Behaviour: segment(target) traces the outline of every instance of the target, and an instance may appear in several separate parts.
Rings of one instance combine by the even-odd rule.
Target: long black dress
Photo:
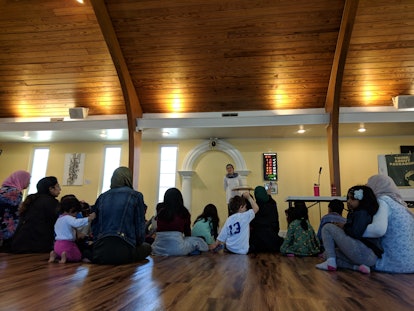
[[[47,194],[31,194],[33,200],[19,220],[19,223],[15,233],[12,239],[11,248],[11,252],[16,253],[45,253],[53,250],[54,236],[54,225],[57,219],[59,203],[57,199],[51,195]]]
[[[273,198],[269,195],[269,199],[266,203],[258,201],[259,209],[251,223],[250,242],[250,248],[249,252],[253,253],[268,252],[280,252],[280,247],[283,242],[283,238],[278,235],[279,231],[279,217],[276,203]]]

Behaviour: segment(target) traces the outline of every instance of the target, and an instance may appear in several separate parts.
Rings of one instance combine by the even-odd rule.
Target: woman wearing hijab
[[[58,216],[59,201],[55,198],[59,196],[61,189],[56,177],[51,176],[40,179],[37,185],[37,193],[29,195],[22,204],[19,210],[19,223],[15,233],[12,239],[11,247],[11,251],[15,253],[48,253],[53,249],[54,237],[54,225]]]
[[[374,175],[368,179],[367,186],[373,189],[379,203],[379,211],[374,215],[373,222],[367,228],[363,236],[372,238],[381,237],[381,244],[384,250],[382,257],[378,259],[375,265],[375,270],[393,273],[414,273],[414,217],[413,213],[409,211],[398,189],[393,180],[389,176],[383,175]]]
[[[250,237],[250,248],[249,252],[253,253],[268,252],[279,252],[281,244],[283,243],[283,239],[279,235],[279,217],[276,203],[263,186],[257,186],[254,191],[254,195],[260,210],[257,212],[255,217],[250,224],[251,228]]]
[[[2,184],[0,191],[0,248],[5,251],[9,249],[10,240],[14,233],[18,224],[18,207],[22,201],[23,191],[25,189],[30,185],[30,174],[20,169],[19,171],[13,172]]]
[[[132,174],[130,169],[126,167],[120,167],[115,170],[111,179],[110,190],[100,195],[97,200],[94,206],[96,217],[92,222],[93,244],[93,253],[92,262],[99,264],[109,264],[113,265],[124,264],[135,262],[145,259],[151,252],[151,246],[144,242],[145,236],[145,219],[146,207],[142,193],[134,190],[132,184]]]
[[[157,230],[155,239],[152,245],[153,253],[155,255],[168,256],[178,256],[198,254],[203,251],[208,251],[209,248],[206,242],[200,237],[191,237],[191,215],[183,203],[183,198],[181,192],[176,188],[170,188],[165,192],[164,201],[158,204],[156,208],[157,212]]]

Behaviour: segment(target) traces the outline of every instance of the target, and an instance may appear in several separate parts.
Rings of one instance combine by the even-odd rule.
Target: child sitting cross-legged
[[[233,253],[240,254],[247,254],[249,250],[250,227],[250,223],[254,218],[259,209],[257,204],[247,191],[240,196],[237,195],[230,200],[229,205],[229,210],[230,214],[218,236],[216,242],[210,245],[210,249],[213,250],[222,245],[224,245],[227,250]],[[247,209],[247,202],[251,205],[252,209]]]
[[[383,251],[381,244],[380,238],[365,238],[363,235],[368,225],[372,223],[373,217],[379,209],[379,204],[373,191],[370,187],[363,185],[358,185],[348,189],[347,200],[348,212],[346,224],[326,224],[322,229],[322,237],[325,250],[324,256],[326,261],[316,265],[316,268],[329,271],[335,271],[338,267],[343,268],[360,271],[362,273],[366,274],[370,273],[370,267],[375,265],[378,258],[381,258]]]

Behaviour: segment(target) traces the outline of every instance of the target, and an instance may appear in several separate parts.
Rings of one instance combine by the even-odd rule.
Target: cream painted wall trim
[[[240,151],[236,149],[233,145],[222,140],[214,139],[216,145],[212,147],[211,140],[207,140],[203,142],[190,151],[186,156],[182,165],[182,169],[178,172],[182,178],[182,192],[184,201],[184,205],[191,211],[192,194],[192,177],[195,173],[193,169],[194,164],[198,158],[206,152],[213,151],[219,151],[223,152],[227,154],[233,159],[236,170],[234,170],[240,174],[243,185],[247,185],[247,176],[252,172],[247,169],[246,163]]]

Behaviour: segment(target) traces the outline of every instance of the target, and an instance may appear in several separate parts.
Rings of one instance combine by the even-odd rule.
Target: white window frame
[[[30,184],[28,188],[27,194],[32,194],[37,192],[37,185],[38,181],[46,176],[47,169],[50,152],[50,147],[33,147],[32,160],[30,171],[31,177]]]
[[[122,153],[122,146],[120,145],[108,145],[104,147],[103,157],[104,159],[103,163],[102,176],[102,178],[100,188],[100,193],[106,192],[106,191],[110,189],[110,186],[111,178],[115,169],[116,169],[120,166]],[[115,160],[117,159],[110,158],[112,159],[107,159],[108,155],[109,157],[108,150],[113,149],[119,150],[118,161]]]
[[[170,188],[176,187],[177,160],[178,156],[178,145],[161,145],[159,154],[160,156],[159,166],[158,195],[158,202],[162,202],[164,197],[165,192]]]

